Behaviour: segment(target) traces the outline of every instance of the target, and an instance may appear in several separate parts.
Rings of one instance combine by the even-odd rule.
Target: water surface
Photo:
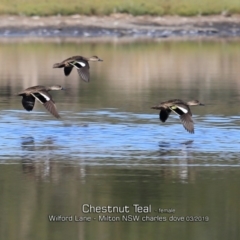
[[[31,43],[17,42],[0,44],[0,88],[1,92],[0,101],[0,207],[0,239],[7,239],[96,239],[145,239],[150,236],[154,238],[161,236],[166,239],[202,239],[204,234],[204,239],[237,239],[239,235],[239,186],[240,168],[239,147],[240,139],[239,94],[240,56],[238,52],[240,41],[199,41],[157,42],[143,41],[141,42],[88,42]],[[150,109],[154,104],[174,98],[186,100],[197,99],[206,104],[206,107],[191,107],[195,124],[195,134],[190,134],[184,129],[176,115],[172,114],[166,123],[160,123],[157,111]],[[15,95],[18,91],[37,84],[46,85],[60,84],[68,90],[51,93],[62,119],[56,120],[38,102],[32,112],[26,112],[21,105],[21,98]],[[121,218],[123,214],[111,214],[83,213],[82,204],[90,204],[94,206],[129,206],[131,215],[166,217],[167,221],[163,222],[158,221],[116,222],[102,222],[98,219],[101,214]],[[66,78],[62,69],[53,69],[51,65],[77,53],[86,56],[97,55],[105,61],[91,64],[91,80],[89,84],[81,82],[75,70]],[[77,216],[93,217],[91,222],[50,222],[48,215]],[[151,212],[140,214],[133,211],[133,203],[151,207]],[[188,222],[185,216],[209,217],[209,221]],[[158,213],[159,208],[175,209],[175,214]],[[171,222],[168,217],[172,216],[185,218],[183,222]]]

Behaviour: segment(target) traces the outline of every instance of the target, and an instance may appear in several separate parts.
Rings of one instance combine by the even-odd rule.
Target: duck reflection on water
[[[71,160],[68,155],[63,154],[61,150],[61,146],[56,144],[56,140],[51,137],[49,137],[42,141],[36,141],[33,136],[28,136],[26,137],[22,137],[21,145],[22,151],[22,165],[23,173],[29,176],[34,179],[47,181],[51,179],[55,181],[59,181],[62,177],[62,169],[65,172],[70,173],[76,169],[72,167]],[[79,168],[78,175],[82,182],[85,182],[85,178],[86,172],[85,166],[79,163]],[[69,162],[69,164],[66,164],[66,158]],[[61,167],[64,163],[64,168]]]
[[[22,158],[22,164],[23,172],[30,175],[33,175],[38,178],[43,179],[48,178],[51,174],[51,159],[52,153],[55,149],[54,143],[53,139],[49,138],[45,140],[40,144],[36,144],[35,141],[34,137],[30,136],[26,136],[28,137],[23,137],[22,140],[21,145],[23,153]]]
[[[158,153],[163,165],[166,166],[164,165],[174,166],[173,171],[171,171],[167,174],[165,175],[172,175],[170,176],[177,174],[177,176],[175,176],[183,182],[188,182],[189,180],[193,181],[195,177],[193,177],[193,171],[189,171],[189,166],[193,161],[194,158],[192,154],[193,152],[193,145],[194,141],[192,140],[188,140],[178,143],[176,143],[163,141],[159,143],[159,149]],[[169,167],[166,168],[169,170]],[[177,172],[176,170],[177,167]],[[191,172],[191,177],[190,175]]]

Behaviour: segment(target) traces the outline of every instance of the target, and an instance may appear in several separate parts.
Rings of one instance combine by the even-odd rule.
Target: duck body
[[[34,107],[35,103],[35,99],[37,99],[40,103],[44,105],[44,106],[51,114],[57,118],[61,118],[60,117],[57,111],[56,106],[50,94],[49,95],[49,91],[54,90],[64,90],[63,87],[62,87],[58,85],[49,87],[39,85],[37,86],[30,87],[21,92],[20,92],[16,95],[21,96],[22,96],[22,104],[24,108],[28,111],[32,111],[32,110]]]
[[[96,56],[91,56],[93,57],[88,58],[81,56],[73,56],[71,57],[66,59],[59,63],[55,63],[53,66],[53,68],[64,68],[64,72],[65,76],[71,75],[70,74],[74,66],[76,68],[79,75],[82,80],[89,83],[90,77],[89,69],[90,69],[89,65],[89,61],[104,61]]]
[[[155,109],[160,110],[159,115],[160,120],[163,122],[164,122],[168,119],[169,115],[172,111],[179,116],[182,123],[185,129],[190,133],[194,133],[194,123],[192,118],[192,114],[189,106],[195,106],[199,105],[201,106],[205,105],[201,103],[197,100],[193,100],[188,102],[183,101],[179,99],[172,99],[174,100],[170,100],[163,102],[156,106],[152,107],[152,109]]]

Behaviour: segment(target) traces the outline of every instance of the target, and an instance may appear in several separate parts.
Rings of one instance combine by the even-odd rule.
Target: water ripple
[[[35,111],[34,114],[27,114],[23,111],[2,111],[2,115],[0,121],[0,144],[1,148],[0,163],[14,163],[19,161],[28,159],[35,162],[44,161],[68,161],[68,163],[88,165],[99,165],[156,166],[209,166],[227,166],[236,167],[240,166],[239,153],[238,149],[240,142],[240,129],[239,122],[240,118],[236,116],[229,117],[208,115],[204,116],[194,116],[195,124],[195,134],[190,134],[185,131],[177,117],[171,116],[166,124],[160,123],[156,114],[139,114],[123,112],[119,112],[115,109],[104,109],[100,111],[91,111],[79,113],[61,112],[62,120],[55,120],[48,113]]]

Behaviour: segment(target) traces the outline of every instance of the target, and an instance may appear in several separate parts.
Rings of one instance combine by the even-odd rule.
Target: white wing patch
[[[83,62],[77,62],[83,67],[85,67],[87,65]]]
[[[178,106],[178,107],[185,115],[188,111],[188,110],[184,108]]]
[[[40,93],[48,102],[50,99],[50,97],[41,92]]]
[[[36,99],[42,104],[44,104],[32,93],[30,94]]]
[[[86,65],[86,63],[82,62],[78,61],[80,62],[75,61],[74,63],[70,63],[71,65],[78,69],[80,69],[76,64],[76,63],[80,65],[81,67],[85,67]]]
[[[38,93],[41,94],[46,100],[47,101],[51,100],[50,99],[50,97],[41,92]],[[43,104],[43,103],[39,98],[34,95],[34,93],[31,93],[32,96],[36,98],[39,102]]]

